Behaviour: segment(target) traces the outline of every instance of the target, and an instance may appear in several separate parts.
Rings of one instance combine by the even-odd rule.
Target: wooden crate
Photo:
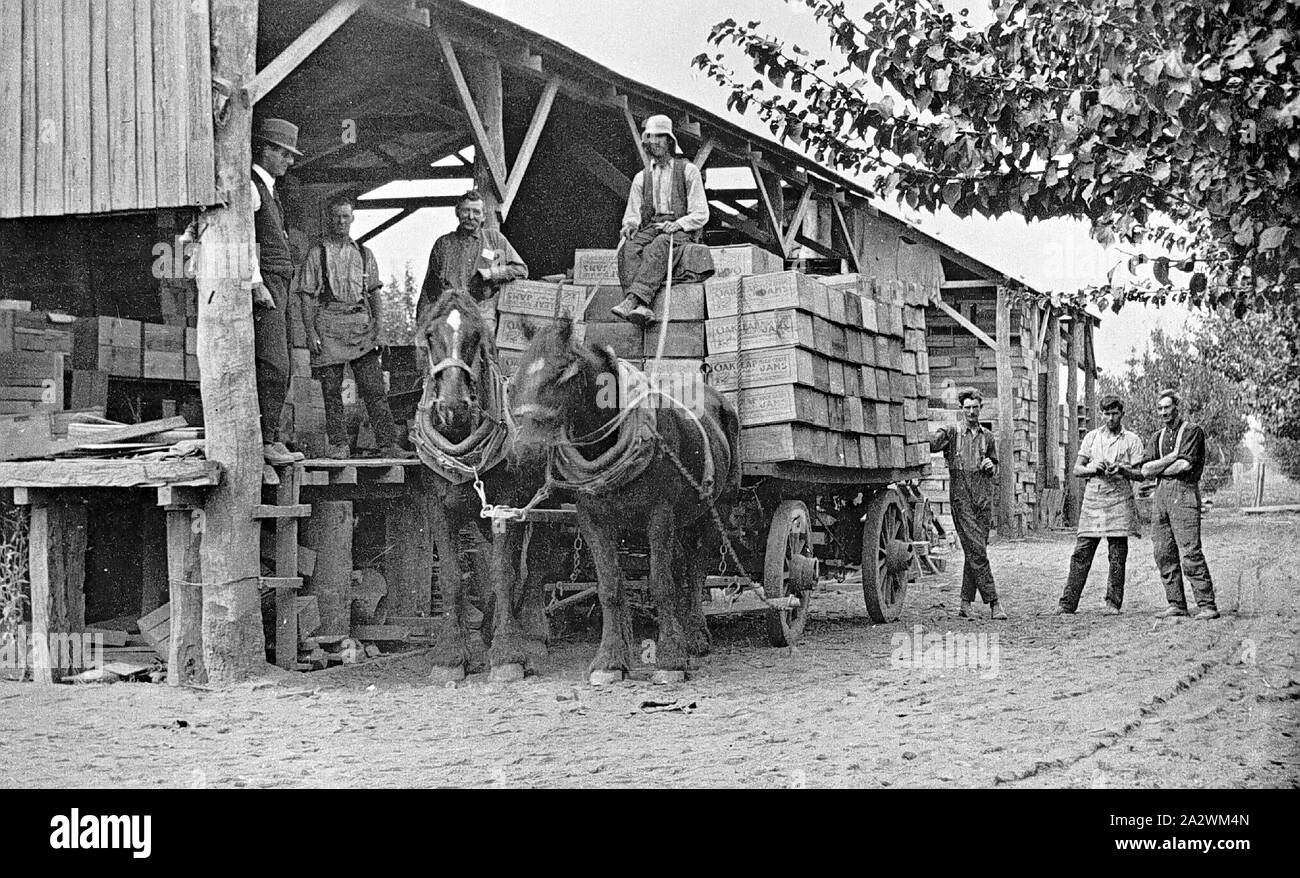
[[[656,321],[662,319],[666,297],[672,300],[668,302],[670,322],[691,321],[702,321],[706,317],[704,284],[674,284],[670,297],[663,290],[657,296],[652,310]],[[589,291],[590,297],[586,307],[586,321],[590,323],[605,322],[626,322],[611,313],[611,309],[622,301],[626,295],[620,286],[599,286]]]
[[[185,328],[181,326],[164,325],[147,323],[142,325],[143,346],[142,367],[142,377],[167,380],[185,380]]]
[[[525,325],[531,326],[535,331],[554,322],[552,318],[533,315],[526,315],[502,312],[498,311],[496,343],[499,350],[526,350],[531,343],[524,330]],[[584,337],[585,323],[574,322],[574,337],[581,342]]]
[[[74,344],[74,323],[69,317],[67,322],[55,322],[47,312],[9,309],[0,309],[0,352],[55,353],[72,354]]]
[[[593,347],[611,347],[617,356],[632,361],[639,360],[644,357],[644,332],[640,327],[624,322],[616,323],[596,323],[586,324],[585,335],[586,343]]]
[[[706,323],[707,350],[710,355],[734,352],[742,342],[744,351],[775,347],[800,346],[822,351],[823,345],[813,329],[813,315],[792,309],[783,309],[746,314],[739,318],[732,316],[709,319]]]
[[[785,384],[797,384],[813,387],[824,391],[829,389],[829,360],[811,351],[794,347],[782,347],[748,352],[710,355],[705,361],[709,368],[709,381],[712,386],[724,390],[733,390],[739,387],[755,387]]]
[[[135,320],[101,316],[82,319],[77,322],[74,334],[73,364],[75,368],[102,371],[114,376],[140,378],[143,371],[143,336],[142,324]]]
[[[559,316],[579,317],[588,291],[577,285],[524,280],[516,280],[501,287],[497,295],[496,306],[498,312],[539,317],[550,319]]]
[[[753,245],[712,246],[710,250],[714,266],[714,277],[720,279],[732,277],[765,274],[783,271],[784,263],[779,255]]]
[[[0,353],[0,414],[19,414],[36,411],[61,411],[64,407],[64,354],[55,352],[17,352],[13,353]]]
[[[743,461],[757,463],[798,461],[822,464],[828,462],[830,442],[828,430],[801,424],[784,423],[742,428],[741,446]]]
[[[742,427],[789,422],[800,422],[822,427],[831,427],[828,407],[831,398],[815,389],[787,384],[730,391],[723,394],[736,406]]]
[[[703,320],[689,322],[669,322],[666,327],[663,357],[702,359],[706,354]],[[658,349],[660,337],[660,325],[652,323],[645,328],[643,344],[644,356],[648,359],[654,357]]]
[[[574,255],[574,284],[590,286],[605,285],[617,286],[620,282],[618,274],[617,249],[577,249]]]
[[[737,311],[748,314],[784,309],[796,309],[825,318],[829,315],[830,290],[814,278],[798,271],[786,271],[777,273],[742,277],[739,286],[721,283],[705,283],[709,318],[718,318],[736,315]]]

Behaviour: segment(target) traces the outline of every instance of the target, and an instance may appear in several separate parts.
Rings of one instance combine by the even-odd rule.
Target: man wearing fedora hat
[[[700,281],[712,275],[713,265],[709,251],[699,244],[702,230],[710,216],[701,172],[694,164],[676,155],[678,148],[670,117],[655,114],[646,120],[641,139],[651,160],[649,169],[638,172],[633,179],[622,223],[623,244],[619,254],[619,277],[626,296],[612,311],[616,316],[634,323],[644,323],[653,318],[653,302],[669,271],[669,243],[672,242],[673,278]]]
[[[301,453],[289,451],[280,437],[280,420],[291,373],[287,320],[288,294],[294,271],[284,211],[275,184],[302,154],[297,148],[298,127],[282,119],[262,118],[253,127],[253,161],[251,177],[256,253],[253,265],[253,286],[255,362],[264,455],[266,462],[274,465],[287,464],[303,458]]]

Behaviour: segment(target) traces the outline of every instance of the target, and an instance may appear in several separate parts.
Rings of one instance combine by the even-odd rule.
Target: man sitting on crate
[[[671,239],[674,281],[698,282],[710,277],[714,270],[710,251],[700,243],[701,233],[710,216],[701,172],[693,163],[675,155],[678,149],[670,118],[655,114],[646,120],[642,140],[651,159],[649,177],[643,169],[633,179],[622,225],[623,244],[619,253],[618,267],[620,282],[626,295],[623,301],[611,309],[617,317],[642,325],[653,318],[653,305],[659,289],[664,285],[668,269],[669,243]]]
[[[294,279],[294,289],[300,296],[302,317],[315,377],[321,382],[329,447],[323,456],[339,459],[351,456],[341,393],[345,366],[351,365],[358,393],[365,402],[381,457],[403,458],[412,456],[397,445],[396,427],[387,400],[378,347],[380,325],[378,293],[382,286],[373,252],[350,237],[355,207],[350,197],[337,197],[329,203],[328,233],[309,250]]]
[[[416,341],[417,357],[422,371],[427,372],[428,366],[423,328],[434,305],[447,290],[466,290],[481,303],[481,312],[487,325],[494,331],[496,326],[495,300],[498,287],[511,281],[528,278],[528,268],[507,239],[498,230],[484,227],[485,205],[481,194],[476,190],[470,190],[460,197],[455,208],[459,225],[457,229],[438,238],[434,243],[416,311]]]
[[[960,616],[967,619],[973,616],[972,604],[977,590],[991,610],[992,619],[1005,620],[1007,615],[1000,605],[987,553],[988,536],[992,522],[993,483],[998,464],[993,434],[981,425],[979,420],[983,396],[976,388],[965,388],[957,395],[963,417],[962,424],[946,425],[933,432],[930,439],[931,451],[944,453],[949,472],[952,515],[964,556]]]

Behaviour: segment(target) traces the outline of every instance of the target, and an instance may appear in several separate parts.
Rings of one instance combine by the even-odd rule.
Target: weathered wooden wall
[[[0,0],[0,218],[80,214],[214,203],[209,24],[208,0]]]

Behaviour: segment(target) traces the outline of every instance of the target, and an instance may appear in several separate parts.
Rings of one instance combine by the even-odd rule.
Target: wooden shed
[[[249,196],[252,113],[284,117],[301,125],[304,157],[282,183],[293,241],[300,248],[321,230],[324,205],[331,194],[365,194],[394,179],[472,181],[490,204],[490,223],[499,223],[537,275],[565,271],[578,248],[614,246],[632,174],[643,165],[638,130],[651,113],[672,116],[683,149],[705,171],[712,216],[705,238],[715,244],[754,242],[793,264],[921,282],[933,300],[930,356],[954,360],[931,370],[940,402],[946,368],[962,379],[985,380],[983,354],[975,366],[958,365],[955,327],[995,349],[998,428],[1018,457],[1003,487],[1008,526],[1041,518],[1036,500],[1063,472],[1059,460],[1046,477],[1034,463],[1048,417],[1037,417],[1063,312],[972,259],[878,210],[855,182],[687,102],[619,75],[566,47],[457,0],[0,0],[0,298],[30,302],[32,315],[63,312],[97,333],[83,350],[92,351],[88,365],[58,330],[27,316],[0,352],[63,355],[59,400],[35,400],[34,409],[95,402],[119,419],[140,420],[201,404],[207,459],[183,461],[55,460],[0,463],[0,485],[31,506],[32,625],[38,633],[82,630],[98,599],[91,591],[122,589],[133,573],[140,586],[126,600],[145,613],[169,599],[173,679],[181,682],[201,670],[217,681],[255,674],[268,658],[295,667],[299,596],[318,595],[322,617],[347,613],[355,503],[380,503],[386,513],[370,516],[402,616],[428,616],[432,565],[418,466],[263,467],[253,373],[251,305],[234,254],[254,241]],[[138,330],[139,348],[114,333],[156,326],[153,336],[182,344],[180,377],[147,374],[149,329]],[[381,234],[423,208],[452,206],[454,197],[428,195],[366,198],[360,206],[397,212],[369,235]],[[119,549],[126,533],[145,543],[134,568],[106,581],[84,553]],[[99,353],[108,349],[108,361],[140,364],[109,375]],[[1074,321],[1069,338],[1083,351],[1085,321]],[[274,618],[269,641],[263,629],[263,598]],[[298,523],[318,570],[299,549]]]

